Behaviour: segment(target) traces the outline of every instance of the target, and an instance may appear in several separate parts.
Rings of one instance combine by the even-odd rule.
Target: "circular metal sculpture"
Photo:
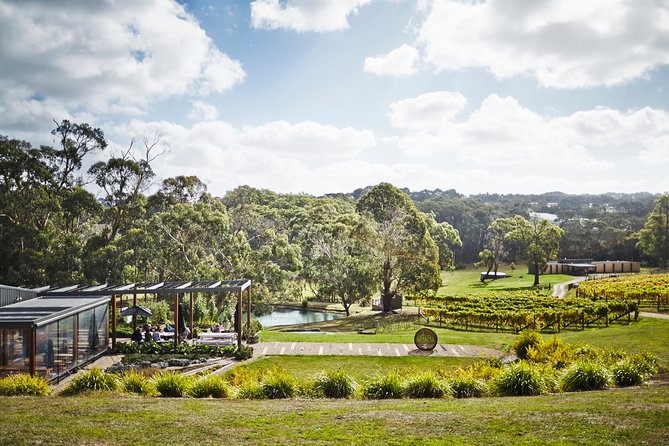
[[[416,333],[414,337],[414,341],[417,348],[421,350],[428,351],[432,350],[436,347],[438,338],[436,333],[432,330],[428,328],[420,328]]]

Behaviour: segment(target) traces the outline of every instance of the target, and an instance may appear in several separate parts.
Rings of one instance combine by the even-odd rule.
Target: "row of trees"
[[[156,177],[151,162],[166,150],[158,137],[133,139],[126,150],[111,155],[82,172],[86,156],[108,149],[102,130],[62,120],[53,130],[54,146],[34,147],[28,142],[0,136],[0,284],[28,285],[246,278],[253,280],[256,301],[268,297],[302,298],[305,286],[322,298],[341,300],[347,309],[356,300],[380,293],[386,309],[397,293],[417,297],[433,293],[440,284],[440,270],[453,268],[457,256],[476,248],[491,269],[500,261],[528,260],[541,270],[548,258],[555,257],[563,230],[543,220],[527,219],[521,206],[506,209],[520,215],[498,215],[494,204],[460,197],[453,191],[419,194],[413,199],[403,191],[385,183],[350,195],[341,194],[317,198],[309,195],[280,195],[270,191],[241,186],[217,199],[197,177],[181,176],[164,180],[156,193],[147,194]],[[639,246],[644,249],[662,245],[655,235],[663,222],[654,217],[652,225],[641,231]],[[87,182],[97,185],[101,199],[97,200],[84,186]]]

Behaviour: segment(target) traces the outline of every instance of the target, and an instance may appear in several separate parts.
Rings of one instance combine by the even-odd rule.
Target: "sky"
[[[88,158],[88,164],[120,154],[134,141],[158,141],[165,153],[153,161],[157,184],[175,175],[197,175],[217,197],[243,184],[284,193],[320,194],[345,192],[386,181],[412,190],[454,189],[461,193],[540,193],[669,192],[669,0],[195,0],[178,2],[170,0],[0,0],[0,134],[38,144],[56,144],[49,131],[64,118],[102,128],[111,148]]]

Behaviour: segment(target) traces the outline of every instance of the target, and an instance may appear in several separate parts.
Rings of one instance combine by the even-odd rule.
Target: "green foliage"
[[[543,339],[539,333],[535,331],[529,330],[523,330],[513,344],[513,349],[519,359],[527,359],[528,355],[528,348],[533,347],[535,348],[543,343]]]
[[[262,394],[265,398],[272,399],[292,398],[295,394],[297,386],[296,385],[296,381],[291,375],[279,370],[273,370],[261,381],[260,386]]]
[[[45,379],[41,377],[24,374],[14,374],[0,379],[0,396],[46,396],[50,394],[51,388]]]
[[[347,398],[351,396],[355,387],[355,383],[353,379],[345,370],[340,368],[327,371],[327,372],[317,378],[315,382],[314,387],[318,392],[328,398]]]
[[[465,375],[453,377],[450,383],[452,394],[455,398],[479,398],[484,396],[486,392],[486,386],[484,382],[471,376]]]
[[[238,387],[237,398],[242,399],[265,399],[266,397],[262,386],[260,382],[254,381],[247,381],[242,384]]]
[[[231,345],[221,346],[202,344],[191,345],[185,342],[180,344],[175,348],[173,343],[169,342],[168,343],[146,342],[140,344],[133,342],[118,342],[115,349],[116,353],[130,354],[167,355],[173,354],[188,355],[198,355],[210,357],[230,357],[236,354],[236,346]],[[251,348],[242,346],[242,348]]]
[[[370,399],[392,399],[401,398],[404,390],[402,380],[397,372],[391,372],[378,376],[362,384],[362,393],[365,398]]]
[[[62,394],[69,395],[73,395],[89,391],[116,391],[120,386],[117,376],[113,374],[104,372],[97,368],[91,368],[93,369],[81,371],[64,390]]]
[[[404,394],[410,398],[440,398],[451,394],[451,389],[446,383],[441,381],[434,373],[429,372],[425,372],[415,376],[411,377],[407,379],[404,385]]]
[[[647,351],[642,351],[634,355],[629,358],[630,362],[634,364],[646,378],[649,378],[657,372],[659,365],[659,359],[653,354]]]
[[[184,375],[171,371],[162,371],[153,376],[153,380],[157,391],[162,397],[182,397],[188,394],[193,383],[193,379],[189,376]]]
[[[657,199],[654,210],[648,217],[644,226],[638,234],[638,239],[637,248],[650,258],[660,266],[666,269],[669,259],[669,194],[666,194]]]
[[[196,398],[205,398],[209,397],[216,398],[228,398],[231,394],[231,390],[229,385],[223,376],[218,374],[214,375],[209,375],[194,382],[190,390],[190,395]]]
[[[625,387],[641,385],[645,379],[645,374],[637,364],[630,360],[625,360],[612,367],[612,374],[616,385],[620,387]]]
[[[601,390],[607,388],[611,382],[611,376],[608,370],[601,364],[595,361],[580,361],[568,368],[562,380],[562,388],[566,391],[582,391]]]
[[[527,396],[538,395],[544,392],[546,387],[541,373],[527,362],[522,361],[511,365],[504,368],[497,378],[493,381],[492,386],[495,393],[504,396]]]
[[[150,396],[156,393],[154,382],[143,373],[135,370],[130,370],[122,373],[119,379],[121,389],[126,392],[146,396]]]
[[[248,346],[242,345],[241,347],[235,350],[233,355],[235,359],[240,360],[245,360],[250,359],[253,355],[253,348]]]

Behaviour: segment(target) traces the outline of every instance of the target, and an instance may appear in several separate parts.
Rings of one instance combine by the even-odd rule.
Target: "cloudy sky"
[[[198,0],[178,2],[169,0],[42,0],[0,0],[0,134],[39,143],[52,143],[53,120],[80,120],[102,128],[114,152],[128,146],[133,137],[158,137],[171,149],[153,163],[159,180],[176,175],[198,175],[216,196],[243,184],[285,192],[345,192],[384,181],[415,190],[451,187],[462,193],[538,193],[557,190],[573,193],[669,191],[669,0]]]

